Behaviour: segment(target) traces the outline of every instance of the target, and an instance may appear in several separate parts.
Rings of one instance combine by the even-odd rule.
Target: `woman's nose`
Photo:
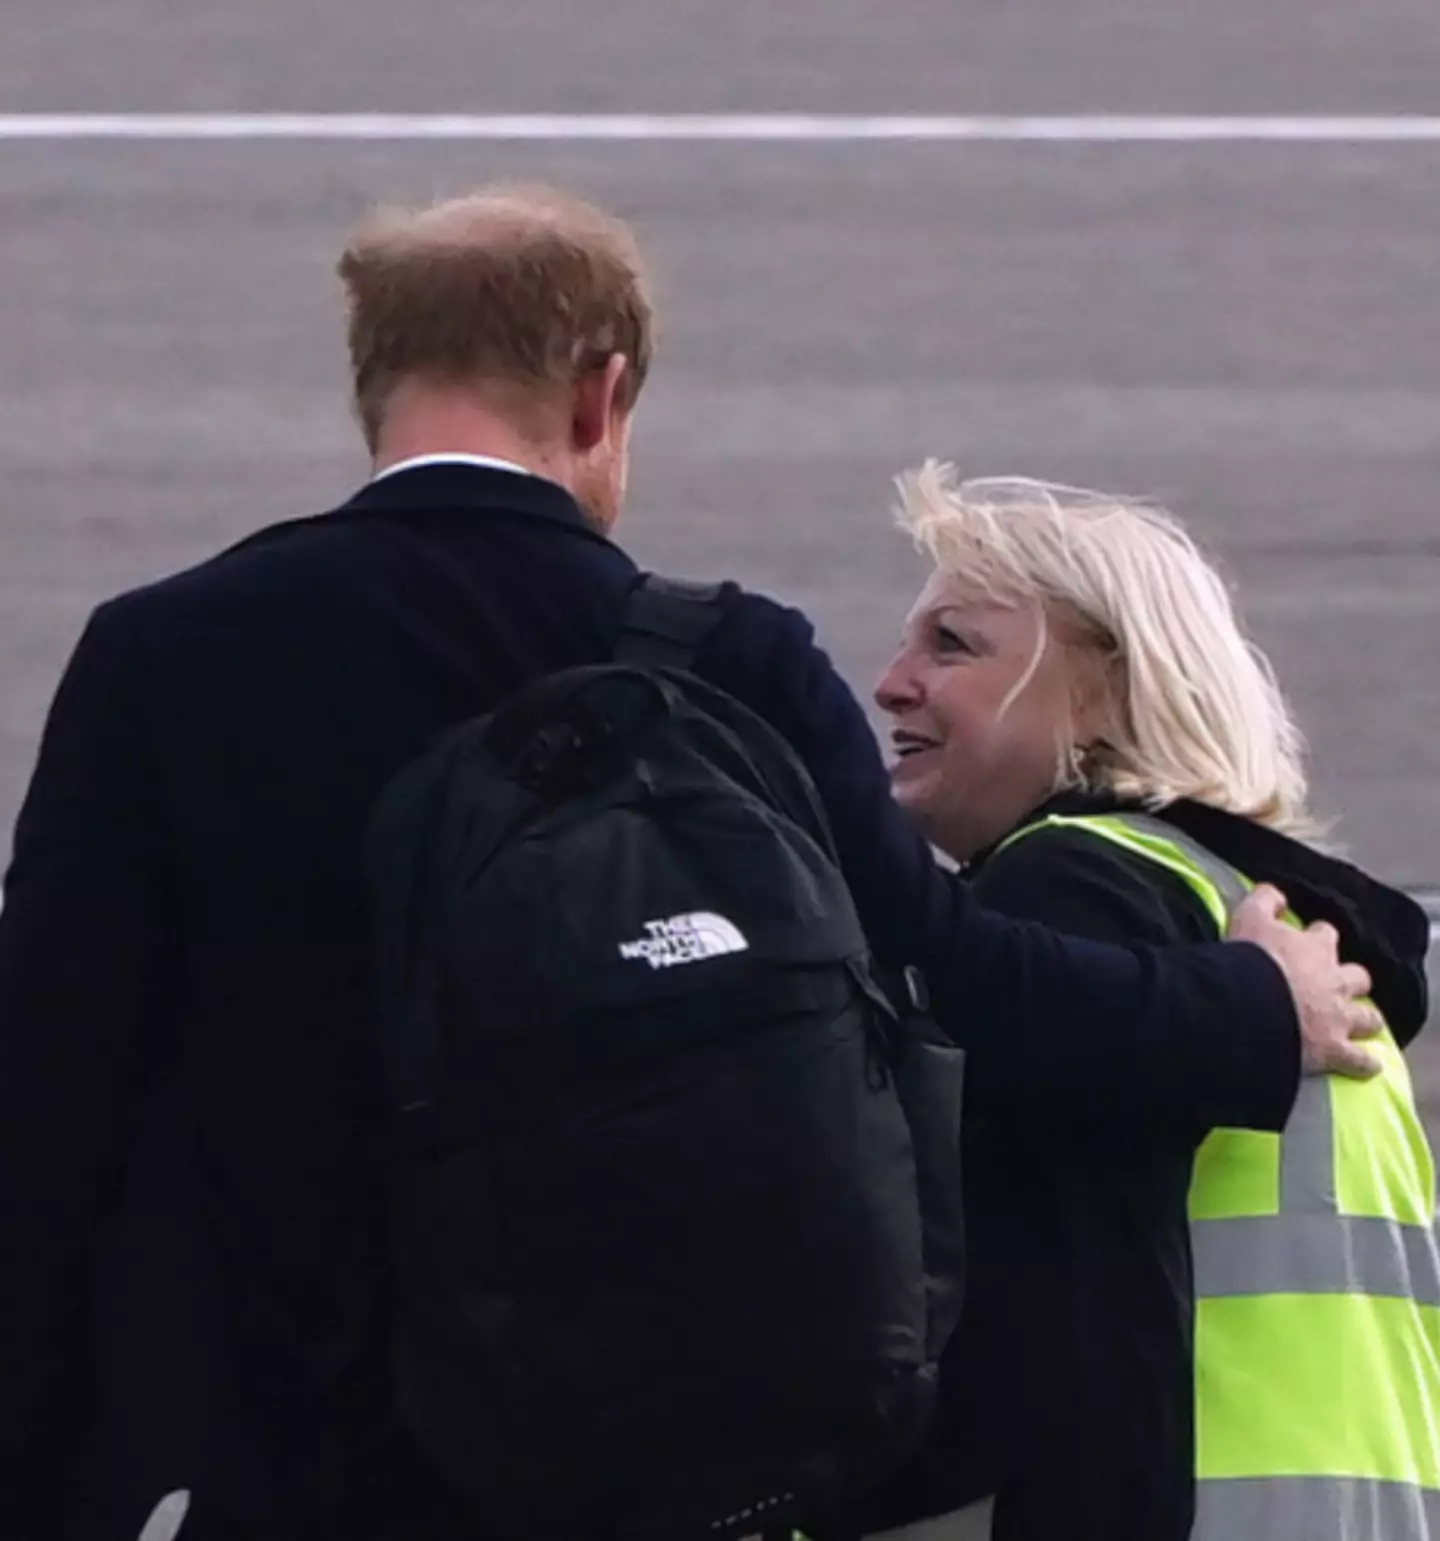
[[[913,708],[920,703],[920,692],[912,672],[906,666],[906,660],[903,653],[895,657],[881,675],[874,689],[874,699],[881,710],[891,714],[897,714]]]

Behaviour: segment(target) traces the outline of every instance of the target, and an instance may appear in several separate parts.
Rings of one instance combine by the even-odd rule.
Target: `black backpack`
[[[740,703],[685,671],[694,650],[737,593],[648,578],[635,590],[617,662],[545,676],[399,773],[378,800],[366,844],[381,1000],[381,1050],[396,1122],[390,1178],[397,1281],[394,1369],[402,1417],[422,1450],[501,1541],[686,1541],[766,1532],[824,1510],[891,1471],[920,1441],[933,1402],[938,1360],[958,1309],[961,1257],[959,1158],[960,1054],[930,1028],[918,1001],[898,1012],[869,974],[865,941],[811,781],[786,742]]]

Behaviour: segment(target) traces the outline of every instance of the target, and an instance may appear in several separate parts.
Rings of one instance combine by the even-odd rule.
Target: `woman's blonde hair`
[[[1183,797],[1208,803],[1298,837],[1313,839],[1322,832],[1307,810],[1304,744],[1267,658],[1244,633],[1222,578],[1175,519],[1161,508],[1126,498],[1015,477],[962,480],[950,464],[931,461],[899,478],[899,523],[937,567],[976,599],[1005,604],[1035,602],[1069,613],[1107,668],[1111,725],[1103,744],[1062,747],[1059,783],[1102,789],[1158,806]]]

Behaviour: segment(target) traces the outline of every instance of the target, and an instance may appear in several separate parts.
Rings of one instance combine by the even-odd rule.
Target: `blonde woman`
[[[1222,581],[1172,517],[1126,500],[1019,480],[964,481],[934,463],[901,479],[903,524],[934,565],[876,695],[892,726],[894,792],[939,846],[968,867],[984,904],[1093,938],[1175,945],[1214,938],[1250,882],[1279,885],[1302,920],[1333,923],[1348,957],[1367,966],[1388,1024],[1382,1077],[1365,1084],[1307,1080],[1283,1137],[1172,1124],[1112,1133],[1077,1108],[1062,1128],[1027,1109],[1021,1092],[972,1075],[964,1134],[973,1267],[966,1319],[945,1361],[944,1408],[927,1451],[869,1505],[867,1532],[950,1514],[927,1534],[1040,1541],[1183,1541],[1304,1541],[1424,1541],[1440,1534],[1440,1274],[1432,1232],[1434,1174],[1400,1050],[1425,1019],[1427,922],[1416,905],[1316,845],[1298,732],[1265,660],[1243,634]]]

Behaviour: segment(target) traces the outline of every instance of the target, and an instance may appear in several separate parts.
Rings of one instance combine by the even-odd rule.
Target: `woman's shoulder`
[[[1060,930],[1100,940],[1177,944],[1215,940],[1215,924],[1199,895],[1182,877],[1130,845],[1117,842],[1088,822],[1091,818],[1143,811],[1137,806],[1088,794],[1067,794],[1040,807],[1009,836],[971,864],[970,874],[976,895],[985,906],[1019,918],[1041,921]]]

